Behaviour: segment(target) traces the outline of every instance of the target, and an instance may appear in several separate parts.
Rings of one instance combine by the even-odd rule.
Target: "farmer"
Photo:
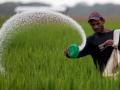
[[[104,28],[105,20],[106,19],[97,12],[93,12],[89,15],[88,22],[92,28],[94,32],[94,34],[88,37],[87,40],[85,48],[81,51],[80,50],[78,57],[76,58],[82,57],[87,55],[91,55],[93,59],[94,63],[96,67],[97,68],[101,71],[99,72],[103,72],[104,69],[106,65],[108,60],[110,57],[113,50],[113,30]],[[69,48],[65,49],[65,54],[68,58],[72,58],[68,55],[68,49]]]

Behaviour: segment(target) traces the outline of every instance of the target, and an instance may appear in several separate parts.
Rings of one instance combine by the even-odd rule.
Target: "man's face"
[[[104,21],[102,20],[93,20],[95,19],[91,20],[90,21],[89,23],[94,31],[94,32],[99,33],[103,32],[104,30]]]

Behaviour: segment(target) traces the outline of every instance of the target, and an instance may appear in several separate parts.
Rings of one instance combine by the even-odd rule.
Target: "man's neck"
[[[113,31],[109,29],[105,29],[100,32],[96,32],[97,34],[101,34]]]

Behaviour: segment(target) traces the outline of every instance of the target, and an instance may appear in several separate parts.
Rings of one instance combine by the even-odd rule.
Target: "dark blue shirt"
[[[96,66],[97,67],[99,68],[101,72],[102,72],[107,63],[108,59],[109,59],[111,54],[113,50],[113,47],[109,45],[107,46],[106,44],[106,46],[102,44],[105,42],[105,41],[113,39],[113,31],[108,31],[110,32],[100,33],[96,33],[91,36],[87,38],[87,40],[85,48],[81,51],[80,50],[79,57],[80,57],[88,55],[91,55],[93,59],[94,63]]]

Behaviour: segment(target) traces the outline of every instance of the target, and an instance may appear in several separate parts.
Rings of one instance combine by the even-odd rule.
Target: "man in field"
[[[97,12],[93,12],[89,15],[88,22],[92,28],[94,32],[94,34],[88,37],[87,40],[85,48],[81,51],[80,50],[78,57],[76,58],[82,57],[87,55],[91,55],[93,59],[94,63],[95,64],[98,69],[99,67],[100,72],[103,72],[105,68],[109,58],[110,58],[111,54],[113,50],[113,30],[108,29],[104,28],[104,26],[105,20],[103,16],[102,16]],[[68,55],[68,49],[65,49],[65,54],[68,58],[72,58]]]

